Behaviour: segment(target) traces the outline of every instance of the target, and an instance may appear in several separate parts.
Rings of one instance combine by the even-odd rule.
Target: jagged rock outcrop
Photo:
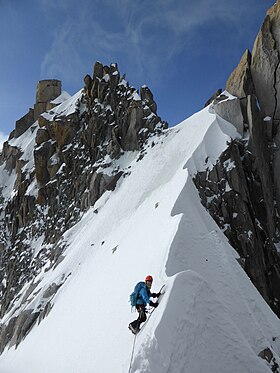
[[[270,305],[276,314],[280,315],[280,306],[279,302],[280,292],[279,286],[280,280],[280,259],[270,233],[270,215],[262,188],[263,184],[257,157],[250,152],[245,141],[235,140],[229,146],[212,169],[197,174],[193,179],[198,189],[203,204],[228,238],[231,245],[236,249],[240,256],[240,263],[264,298]]]
[[[280,274],[280,255],[277,248],[280,240],[279,228],[280,220],[280,130],[279,126],[280,112],[280,1],[278,0],[269,10],[254,44],[252,55],[246,50],[237,67],[230,76],[226,85],[226,91],[237,97],[228,99],[227,95],[216,98],[210,105],[210,109],[233,124],[246,141],[234,141],[222,155],[219,162],[209,171],[197,174],[194,179],[204,205],[228,237],[230,242],[240,255],[242,265],[254,284],[278,316],[280,316],[279,292]]]
[[[16,168],[16,166],[17,162],[21,155],[22,155],[22,151],[16,147],[15,146],[11,146],[8,142],[5,142],[3,145],[2,153],[0,155],[0,163],[4,163],[5,161],[5,168],[9,174],[10,173]]]
[[[36,96],[36,103],[34,104],[34,108],[30,108],[28,113],[23,116],[23,117],[16,121],[15,129],[10,135],[9,139],[16,138],[20,136],[38,119],[40,115],[48,109],[52,108],[57,105],[50,102],[61,94],[61,81],[52,79],[54,80],[43,80],[39,81],[37,85]]]
[[[34,109],[32,109],[30,108],[28,113],[22,117],[22,118],[17,121],[16,122],[15,130],[14,133],[14,137],[16,137],[16,138],[22,135],[34,122]]]
[[[139,151],[139,159],[144,156],[143,147],[150,136],[160,135],[167,126],[156,113],[157,107],[152,94],[147,86],[141,87],[140,93],[121,77],[117,65],[104,66],[98,61],[94,66],[92,76],[88,75],[84,78],[85,87],[60,107],[54,107],[59,100],[54,100],[61,92],[61,82],[56,80],[46,80],[38,82],[35,105],[28,115],[17,122],[16,129],[4,145],[0,160],[0,165],[14,180],[13,192],[11,198],[6,198],[0,193],[0,228],[0,295],[1,303],[0,316],[10,314],[4,324],[0,326],[0,352],[8,345],[18,345],[36,322],[41,320],[52,308],[51,300],[70,274],[65,273],[65,277],[47,289],[41,286],[39,282],[34,282],[37,275],[41,270],[48,271],[62,261],[65,248],[63,233],[79,221],[83,213],[99,199],[105,191],[112,191],[121,180],[129,171],[120,167],[117,160],[127,151]],[[27,153],[18,145],[22,135],[30,141]],[[41,243],[35,253],[31,247],[30,242],[36,240]],[[32,308],[32,303],[34,298],[41,298],[40,305]],[[28,311],[23,310],[28,303]],[[52,109],[45,113],[47,107]]]
[[[262,124],[264,128],[262,132],[264,136],[262,141],[263,147],[270,150],[270,155],[271,163],[267,166],[271,168],[271,174],[273,181],[274,198],[276,202],[275,209],[279,216],[280,210],[280,171],[279,166],[280,156],[279,152],[280,144],[279,126],[280,112],[280,77],[279,73],[280,55],[280,4],[278,0],[274,6],[270,8],[254,44],[253,50],[251,59],[248,51],[245,52],[238,66],[229,79],[227,83],[227,90],[241,100],[243,108],[247,107],[247,96],[254,95],[257,99],[257,104],[260,108],[261,112]],[[244,114],[244,120],[245,126],[248,122],[248,118]]]
[[[206,102],[204,106],[205,107],[207,107],[209,105],[217,98],[222,94],[222,90],[220,87]]]
[[[250,68],[251,62],[252,57],[250,51],[247,49],[244,53],[239,63],[239,64],[230,76],[226,84],[226,90],[236,97],[240,98],[244,98],[249,95],[255,94],[255,90]]]
[[[106,140],[107,145],[106,150],[107,154],[115,157],[119,155],[121,150],[139,150],[141,146],[148,136],[155,131],[161,131],[165,125],[156,114],[157,107],[153,99],[153,95],[147,86],[141,86],[140,97],[136,89],[130,87],[125,79],[121,79],[116,64],[111,64],[110,67],[104,66],[98,61],[94,67],[93,78],[88,75],[84,78],[85,86],[85,91],[89,109],[87,120],[88,124],[88,128],[84,135],[84,140],[88,146],[98,153],[92,155],[97,160],[101,155],[97,147]]]

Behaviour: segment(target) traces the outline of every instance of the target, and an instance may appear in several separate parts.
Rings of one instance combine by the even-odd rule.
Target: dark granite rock
[[[231,142],[228,148],[222,154],[218,162],[210,172],[200,172],[195,175],[194,182],[199,192],[202,203],[228,238],[230,243],[239,253],[242,266],[252,281],[276,314],[280,316],[280,305],[278,301],[280,294],[279,288],[280,274],[280,256],[274,244],[275,236],[276,217],[273,213],[273,199],[271,191],[272,186],[268,167],[265,171],[265,154],[261,150],[259,134],[255,133],[254,155],[248,148],[245,142],[236,140]]]

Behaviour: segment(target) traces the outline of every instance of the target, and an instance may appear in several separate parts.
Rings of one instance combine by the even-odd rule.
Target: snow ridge
[[[142,159],[132,157],[124,162],[131,172],[113,192],[106,192],[82,218],[77,224],[65,233],[63,239],[67,246],[64,260],[51,271],[39,274],[37,280],[41,279],[40,288],[52,283],[63,284],[52,300],[53,307],[47,318],[34,328],[17,349],[6,349],[0,359],[0,371],[4,373],[53,373],[128,372],[133,337],[126,327],[136,315],[129,313],[128,297],[135,283],[151,273],[154,277],[153,289],[158,290],[162,284],[166,283],[166,292],[142,333],[137,338],[132,369],[133,373],[224,372],[269,372],[272,365],[258,356],[261,351],[268,347],[273,353],[275,362],[279,364],[280,342],[280,326],[279,321],[254,287],[236,260],[238,256],[216,224],[201,205],[198,194],[191,177],[196,171],[211,166],[227,146],[227,142],[238,136],[234,127],[214,114],[207,107],[175,127],[170,129],[152,146],[153,138],[149,138],[147,155]]]

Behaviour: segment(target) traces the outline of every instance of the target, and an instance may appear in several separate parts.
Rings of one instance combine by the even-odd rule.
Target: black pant
[[[146,314],[146,310],[145,305],[138,304],[137,306],[136,304],[136,308],[139,314],[138,319],[136,320],[131,323],[132,327],[138,330],[140,327],[141,323],[145,322],[147,318]]]

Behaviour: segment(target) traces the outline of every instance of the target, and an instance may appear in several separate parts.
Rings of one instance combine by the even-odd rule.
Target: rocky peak
[[[279,98],[280,92],[279,65],[280,59],[279,55],[280,37],[280,4],[278,0],[268,11],[262,26],[255,41],[252,54],[247,49],[244,53],[238,65],[229,78],[227,82],[226,89],[232,94],[241,99],[249,95],[253,94],[257,96],[261,110],[264,116],[271,116],[276,127],[279,121],[279,113],[280,109]]]
[[[0,171],[4,177],[0,181],[0,281],[1,317],[9,312],[9,316],[0,328],[0,354],[7,344],[18,344],[37,320],[41,320],[51,309],[51,299],[70,274],[67,274],[55,284],[45,287],[35,277],[42,271],[52,270],[64,257],[65,245],[62,234],[79,221],[82,215],[106,192],[112,191],[129,173],[129,163],[122,161],[121,157],[128,151],[132,153],[128,158],[140,160],[145,154],[145,149],[160,140],[160,136],[167,126],[156,113],[157,107],[151,91],[144,85],[139,92],[125,80],[125,75],[121,79],[117,64],[106,66],[97,61],[93,68],[93,76],[86,75],[84,81],[85,87],[72,97],[61,94],[61,82],[56,80],[43,80],[38,83],[34,108],[27,115],[16,123],[16,129],[4,145],[0,160]],[[40,305],[32,306],[32,299],[41,297]],[[35,241],[39,243],[36,251],[30,243]],[[14,299],[20,300],[19,306],[15,307]],[[8,186],[4,181],[10,179]],[[98,207],[94,213],[98,213]]]
[[[279,125],[280,117],[280,1],[278,0],[268,11],[254,44],[252,55],[249,50],[245,51],[238,65],[229,78],[226,85],[226,89],[231,95],[227,93],[216,98],[210,105],[211,110],[236,126],[241,136],[240,141],[234,141],[222,155],[218,163],[204,173],[199,173],[194,179],[201,196],[202,202],[227,236],[230,242],[240,255],[240,263],[265,299],[276,313],[280,315],[279,291],[280,273],[280,256],[279,252],[280,232],[280,129]]]
[[[255,146],[254,151],[258,153],[265,151],[270,153],[271,162],[269,164],[273,181],[274,198],[276,203],[277,214],[280,215],[280,175],[279,164],[280,156],[279,152],[280,142],[279,128],[280,112],[280,72],[279,68],[280,60],[280,3],[278,0],[268,11],[262,26],[255,41],[251,59],[249,52],[246,51],[237,67],[230,77],[227,83],[227,90],[231,93],[239,98],[242,106],[244,121],[244,127],[248,126],[247,107],[247,99],[250,95],[254,95],[257,99],[256,104],[260,113],[260,120],[258,125],[263,127],[262,134],[262,138],[259,144],[262,144],[262,151]],[[256,123],[249,127],[255,132]]]
[[[139,150],[142,144],[151,133],[159,132],[167,126],[156,113],[157,107],[152,94],[148,87],[145,86],[141,88],[140,93],[127,82],[124,77],[120,78],[120,74],[116,63],[109,66],[103,66],[100,62],[96,62],[93,69],[93,76],[87,75],[84,80],[88,111],[87,119],[89,126],[85,139],[88,145],[95,148],[106,140],[107,144],[106,150],[109,155],[113,154],[114,158],[120,153],[121,149],[126,150]],[[100,157],[96,153],[95,157]]]
[[[275,4],[268,10],[267,14],[269,17],[271,21],[272,35],[273,33],[277,46],[277,48],[279,51],[280,43],[280,4],[279,0],[277,0]]]

